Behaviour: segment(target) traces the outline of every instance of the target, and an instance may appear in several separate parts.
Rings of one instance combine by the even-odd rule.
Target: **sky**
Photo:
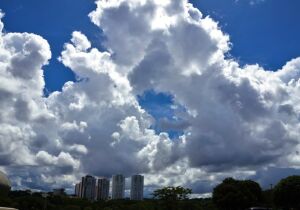
[[[109,177],[113,174],[122,173],[127,176],[138,173],[145,175],[146,193],[161,186],[176,185],[191,187],[196,195],[208,195],[215,185],[228,176],[243,179],[253,179],[266,188],[288,175],[299,174],[300,159],[299,118],[299,89],[300,52],[299,1],[267,0],[201,0],[188,2],[184,0],[116,0],[112,1],[96,0],[47,0],[43,1],[33,0],[1,0],[0,7],[2,14],[0,25],[0,125],[0,168],[7,173],[16,189],[26,189],[47,190],[58,187],[65,187],[70,191],[83,174]]]

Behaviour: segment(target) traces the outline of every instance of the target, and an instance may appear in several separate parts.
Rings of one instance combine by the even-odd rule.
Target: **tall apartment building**
[[[125,194],[125,177],[122,175],[113,175],[112,180],[112,199],[123,199]]]
[[[131,178],[131,182],[130,199],[133,200],[143,200],[144,183],[144,177],[141,175],[133,175]]]
[[[81,197],[81,181],[79,184],[78,182],[75,186],[75,196],[77,197]]]
[[[109,179],[105,178],[100,178],[99,180],[98,178],[97,189],[97,200],[108,200],[109,196],[109,191],[110,183]]]
[[[81,198],[85,198],[89,200],[95,200],[96,196],[95,197],[96,189],[96,179],[92,176],[88,175],[84,177],[82,177],[80,195]]]

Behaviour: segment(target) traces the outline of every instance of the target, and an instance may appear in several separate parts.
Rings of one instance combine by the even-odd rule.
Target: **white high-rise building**
[[[82,177],[81,188],[81,198],[85,198],[89,200],[95,200],[96,190],[96,179],[92,176],[88,175],[84,177]]]
[[[79,184],[78,182],[75,186],[75,193],[76,197],[81,197],[81,181]]]
[[[141,175],[133,175],[131,178],[131,182],[130,199],[133,200],[143,200],[144,181],[144,177]]]
[[[112,180],[112,199],[123,199],[125,194],[125,177],[122,175],[113,175]]]
[[[107,200],[109,197],[109,189],[110,183],[109,179],[104,178],[100,178],[99,180],[98,178],[97,189],[97,200]]]

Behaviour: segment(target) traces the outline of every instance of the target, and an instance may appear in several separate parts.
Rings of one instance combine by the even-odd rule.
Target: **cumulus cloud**
[[[50,48],[47,42],[39,36],[33,34],[23,33],[5,33],[1,30],[0,41],[0,105],[1,109],[0,118],[0,148],[2,160],[8,165],[12,163],[23,164],[34,164],[34,157],[27,145],[30,145],[32,140],[36,134],[33,129],[34,125],[27,122],[29,121],[37,121],[43,118],[50,118],[51,116],[46,113],[42,103],[42,99],[44,84],[43,74],[41,67],[46,64],[51,55]]]
[[[59,60],[77,75],[78,82],[66,82],[61,92],[53,92],[46,99],[43,95],[44,83],[42,66],[46,65],[51,56],[50,49],[47,41],[37,35],[25,33],[0,33],[0,100],[1,114],[0,123],[0,164],[7,167],[15,184],[20,187],[24,186],[36,189],[43,189],[42,185],[71,187],[83,174],[88,173],[98,176],[110,176],[116,173],[122,173],[126,175],[141,173],[146,175],[146,185],[149,189],[165,185],[181,185],[192,187],[197,194],[209,193],[216,183],[227,176],[242,178],[250,177],[267,182],[261,172],[271,167],[296,168],[300,167],[298,132],[299,134],[299,57],[290,61],[281,69],[276,71],[268,71],[257,65],[240,66],[235,60],[225,58],[225,54],[230,50],[229,36],[221,31],[216,22],[209,17],[204,17],[200,11],[185,0],[164,1],[148,0],[98,0],[96,9],[89,14],[91,21],[102,29],[106,37],[104,44],[107,50],[101,51],[93,47],[85,35],[78,31],[73,32],[70,42],[65,44]],[[180,131],[180,136],[171,139],[166,131],[159,133],[151,128],[156,121],[139,104],[136,96],[150,90],[173,96],[175,106],[181,107],[185,111],[174,112],[173,121],[164,119],[159,122],[164,130],[173,129]],[[27,165],[23,171],[13,166]],[[4,28],[1,21],[0,29]]]
[[[0,104],[1,110],[0,125],[0,147],[1,165],[5,166],[7,171],[12,178],[16,187],[33,187],[33,189],[44,189],[50,186],[45,183],[45,174],[56,176],[60,174],[69,174],[79,168],[80,163],[76,156],[71,155],[73,151],[80,153],[86,153],[86,148],[80,145],[70,145],[67,150],[61,143],[57,132],[58,128],[59,118],[56,114],[47,108],[46,100],[43,96],[43,91],[45,84],[42,67],[47,64],[51,56],[51,52],[48,42],[38,35],[27,33],[7,33],[3,32],[3,24],[1,21],[0,50]],[[81,128],[85,125],[80,123]]]
[[[203,17],[201,12],[185,1],[172,1],[165,4],[161,4],[154,1],[120,1],[109,4],[105,1],[98,1],[96,10],[90,14],[92,21],[101,27],[107,36],[107,45],[114,57],[114,61],[127,75],[134,92],[139,95],[144,91],[152,89],[158,92],[162,92],[173,95],[175,102],[186,108],[185,125],[183,139],[176,141],[177,152],[182,158],[186,157],[189,163],[187,167],[200,168],[208,172],[225,172],[229,170],[249,170],[273,164],[295,166],[295,158],[290,157],[290,152],[295,150],[299,142],[297,135],[299,127],[297,109],[297,103],[293,102],[297,88],[298,74],[298,59],[292,60],[282,69],[275,72],[268,71],[257,65],[248,65],[241,67],[236,61],[225,59],[224,54],[230,50],[229,37],[219,29],[217,23],[208,17]],[[154,27],[156,18],[148,19],[146,17],[155,17],[159,12],[162,18],[159,27]],[[130,45],[130,53],[124,53],[126,45]],[[130,30],[131,26],[140,26],[138,31]],[[126,34],[126,40],[121,36],[115,34]],[[127,60],[125,68],[123,61]]]

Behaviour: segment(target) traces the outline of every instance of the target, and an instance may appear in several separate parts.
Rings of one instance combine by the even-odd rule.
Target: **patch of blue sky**
[[[266,69],[275,71],[279,69],[288,61],[300,55],[300,41],[300,24],[299,26],[300,15],[299,11],[300,5],[300,0],[291,0],[287,1],[283,0],[211,0],[191,0],[190,2],[201,10],[205,17],[208,15],[218,22],[223,31],[230,35],[230,39],[232,46],[229,56],[239,61],[241,65],[258,63]]]
[[[151,128],[155,130],[157,134],[158,133],[163,132],[167,132],[172,139],[176,138],[183,134],[184,132],[180,125],[184,124],[184,120],[178,117],[178,113],[182,112],[186,112],[185,108],[179,105],[174,103],[174,97],[170,94],[158,92],[158,93],[153,90],[149,90],[144,92],[142,96],[138,96],[138,101],[141,107],[147,111],[155,120],[154,124]]]

